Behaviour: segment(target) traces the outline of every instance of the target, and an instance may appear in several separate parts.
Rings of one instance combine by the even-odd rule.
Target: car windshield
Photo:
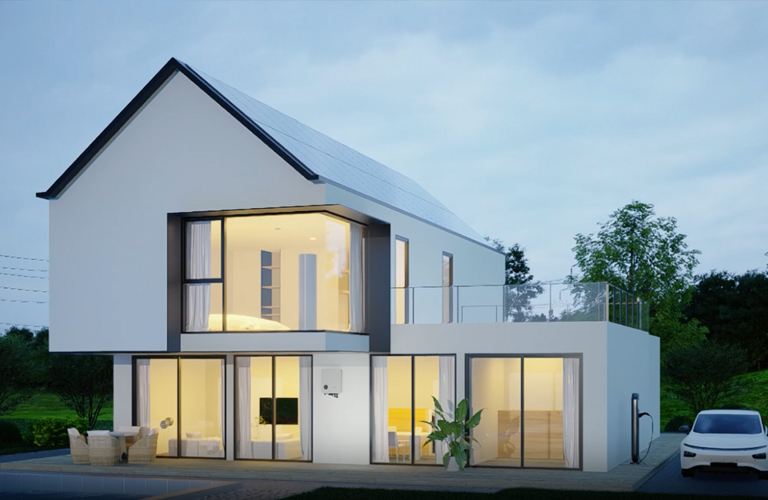
[[[718,414],[700,414],[697,419],[693,430],[697,433],[710,434],[761,434],[763,431],[762,423],[760,417],[756,415]]]

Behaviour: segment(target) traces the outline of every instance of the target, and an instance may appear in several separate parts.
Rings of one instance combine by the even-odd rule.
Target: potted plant
[[[428,436],[425,446],[432,442],[441,442],[446,444],[448,450],[443,457],[444,467],[448,470],[464,470],[468,460],[468,452],[470,447],[469,439],[479,443],[476,439],[469,435],[469,430],[480,424],[482,409],[468,418],[468,403],[466,399],[458,403],[453,420],[449,419],[437,399],[433,396],[436,414],[438,418],[436,423],[422,421],[432,427],[432,431]]]

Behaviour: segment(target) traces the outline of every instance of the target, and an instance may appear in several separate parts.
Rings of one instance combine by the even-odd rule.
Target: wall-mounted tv
[[[298,398],[276,398],[276,425],[298,425]],[[269,425],[273,423],[272,418],[273,414],[272,409],[272,398],[260,398],[259,404],[259,408],[260,415],[263,419],[264,423]]]

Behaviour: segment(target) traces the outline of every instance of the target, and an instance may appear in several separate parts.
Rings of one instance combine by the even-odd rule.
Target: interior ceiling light
[[[309,238],[311,241],[315,241],[317,238],[315,237],[311,237]]]

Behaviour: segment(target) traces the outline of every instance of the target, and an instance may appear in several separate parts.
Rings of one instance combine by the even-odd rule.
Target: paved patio
[[[69,455],[4,463],[0,464],[0,472],[12,471],[89,474],[87,475],[212,479],[231,481],[258,481],[304,483],[314,486],[421,487],[492,491],[507,488],[524,487],[577,490],[633,491],[643,484],[657,470],[675,456],[684,435],[677,433],[663,433],[653,444],[646,460],[638,466],[627,462],[606,473],[560,470],[532,470],[469,468],[462,473],[449,472],[437,467],[370,465],[336,465],[281,462],[257,462],[190,459],[158,459],[150,464],[122,464],[110,467],[73,464]]]

